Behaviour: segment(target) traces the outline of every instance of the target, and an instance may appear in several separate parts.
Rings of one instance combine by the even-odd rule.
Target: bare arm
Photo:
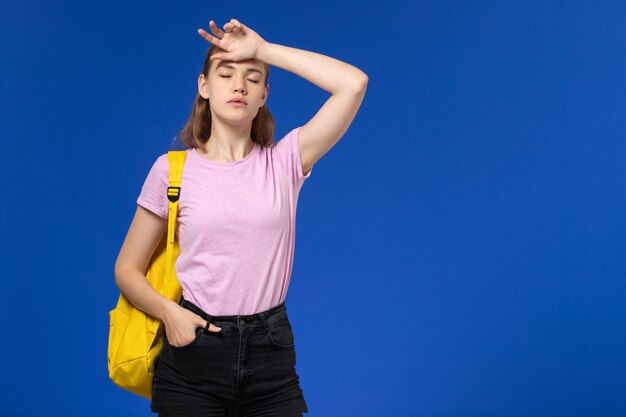
[[[167,311],[173,305],[178,306],[175,302],[162,295],[152,287],[145,275],[146,268],[156,248],[167,230],[167,220],[138,205],[135,214],[117,258],[114,269],[115,281],[116,285],[135,307],[156,318],[165,321]]]
[[[349,64],[328,56],[313,52],[268,42],[263,42],[255,57],[271,65],[277,66],[298,75],[332,94],[314,117],[301,127],[298,136],[298,145],[301,156],[302,172],[306,175],[314,164],[334,146],[345,133],[351,124],[364,98],[369,77],[359,69]]]

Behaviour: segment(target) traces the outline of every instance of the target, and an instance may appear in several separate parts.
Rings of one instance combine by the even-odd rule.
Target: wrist
[[[271,43],[267,41],[263,41],[257,50],[255,58],[267,63],[266,59],[267,55],[267,51],[268,49],[271,45]]]
[[[170,317],[171,317],[173,311],[180,307],[179,304],[169,299],[165,298],[164,303],[162,306],[161,311],[161,315],[160,320],[164,322],[164,323],[168,322]]]

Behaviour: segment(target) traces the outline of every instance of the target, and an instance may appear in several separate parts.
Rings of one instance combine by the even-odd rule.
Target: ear
[[[200,74],[198,78],[198,92],[204,99],[208,99],[209,97],[209,93],[208,84],[206,78],[204,74]]]

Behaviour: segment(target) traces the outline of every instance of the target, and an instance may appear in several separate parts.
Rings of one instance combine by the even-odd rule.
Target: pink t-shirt
[[[176,230],[181,250],[175,264],[177,277],[182,287],[184,297],[212,315],[237,315],[252,314],[272,308],[285,300],[292,270],[295,238],[295,220],[298,197],[302,184],[311,175],[312,169],[304,176],[297,141],[299,127],[289,132],[284,138],[267,147],[255,143],[253,149],[244,159],[234,162],[217,162],[208,160],[196,152],[195,148],[188,148],[182,179]],[[139,205],[166,219],[169,210],[166,190],[168,186],[168,158],[166,152],[157,158],[147,176],[137,201]]]

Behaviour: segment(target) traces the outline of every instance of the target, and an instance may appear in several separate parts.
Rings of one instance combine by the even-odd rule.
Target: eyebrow
[[[216,69],[222,67],[223,67],[231,69],[236,69],[233,66],[226,63],[219,63]],[[252,72],[257,72],[263,75],[262,71],[252,67],[251,67],[246,70]]]

